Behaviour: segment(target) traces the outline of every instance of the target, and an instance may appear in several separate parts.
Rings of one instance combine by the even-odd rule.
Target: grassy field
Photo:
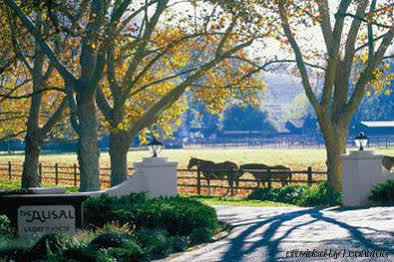
[[[310,166],[315,170],[325,170],[325,149],[269,149],[227,148],[225,149],[221,148],[219,149],[166,149],[159,155],[162,157],[168,157],[170,161],[175,161],[179,162],[179,168],[186,168],[189,160],[192,156],[198,158],[211,160],[216,162],[227,161],[233,161],[239,165],[247,163],[264,163],[270,165],[274,165],[279,164],[288,166],[293,170],[303,170]],[[52,165],[56,163],[70,165],[77,162],[77,154],[65,153],[63,154],[44,154],[40,156],[40,161],[44,164]],[[128,153],[128,161],[130,168],[134,162],[139,161],[144,157],[150,157],[149,151],[133,151]],[[15,163],[23,163],[24,155],[0,155],[0,163],[5,163],[8,161]],[[109,153],[105,152],[100,155],[100,167],[110,167]],[[394,156],[394,148],[388,149],[376,149],[377,153]]]
[[[281,164],[289,167],[294,171],[305,171],[310,165],[314,171],[325,171],[325,149],[267,149],[229,148],[221,149],[193,149],[163,150],[160,156],[169,158],[169,160],[179,162],[179,169],[186,169],[189,160],[192,156],[198,158],[211,160],[216,162],[229,161],[233,161],[239,165],[247,163],[263,163],[269,165],[276,165]],[[40,162],[45,166],[53,166],[56,162],[60,166],[70,166],[77,162],[76,154],[64,153],[66,154],[49,154],[41,155]],[[133,167],[133,162],[141,161],[143,157],[150,157],[149,151],[134,151],[128,153],[128,161],[129,167]],[[13,155],[9,156],[3,155],[0,158],[0,163],[6,163],[10,161],[14,164],[23,164],[23,155]],[[73,185],[72,178],[73,168],[63,168],[62,170],[69,173],[69,175],[65,174],[61,177],[71,180],[61,182],[62,184]],[[100,157],[100,166],[109,168],[110,164],[108,153],[102,153]],[[180,187],[179,192],[183,194],[196,194],[196,187]],[[376,149],[376,153],[394,156],[394,148],[388,149]],[[182,171],[184,172],[178,172],[178,176],[194,178],[197,176],[195,172]],[[100,171],[102,181],[109,181],[110,169]],[[293,174],[293,180],[298,180],[307,181],[306,174]],[[224,195],[225,189],[217,188],[212,190],[212,195]],[[12,174],[22,174],[22,165],[13,167]],[[241,187],[255,187],[257,182],[241,182]],[[196,184],[196,180],[192,179],[184,180],[180,179],[179,184]],[[7,177],[8,168],[4,165],[2,170],[0,170],[0,177]],[[212,181],[211,185],[227,186],[226,181]],[[242,196],[252,192],[249,190],[240,190],[237,196]],[[325,175],[314,175],[313,180],[325,180]],[[49,184],[54,182],[53,173],[51,179],[44,179],[43,182]],[[246,174],[241,178],[246,179],[254,179],[250,174]],[[109,182],[102,182],[102,188],[109,187]],[[202,195],[207,194],[207,189],[202,187]],[[46,168],[46,171],[54,172],[54,168]],[[206,181],[202,180],[202,185],[206,185]],[[274,186],[280,185],[273,183]]]

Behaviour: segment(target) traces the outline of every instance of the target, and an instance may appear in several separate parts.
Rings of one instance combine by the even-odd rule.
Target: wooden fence
[[[264,169],[242,169],[244,170],[236,169],[234,170],[206,170],[209,171],[227,171],[228,174],[232,174],[231,178],[235,177],[240,171],[244,174],[238,179],[239,185],[237,188],[235,179],[219,178],[210,179],[210,181],[220,181],[220,184],[211,184],[209,188],[216,189],[221,189],[229,192],[233,196],[238,193],[238,190],[251,192],[251,191],[256,189],[258,181],[254,177],[250,179],[242,177],[249,176],[251,172],[257,172],[261,174],[265,174],[266,179],[261,179],[260,182],[266,183],[268,187],[277,186],[281,186],[281,182],[275,175],[275,173],[284,173],[280,170]],[[196,189],[196,194],[201,195],[203,190],[207,193],[208,185],[202,173],[201,169],[190,170],[184,169],[178,169],[178,187],[183,187]],[[291,179],[284,180],[289,184],[302,184],[311,186],[313,184],[327,179],[327,172],[321,171],[313,171],[311,166],[305,170],[297,171],[290,171],[291,175]],[[181,175],[184,173],[196,173],[196,175],[190,176]],[[196,182],[189,184],[181,182],[186,180],[187,181],[194,181]]]
[[[214,190],[213,195],[221,195],[227,191],[233,196],[238,193],[243,194],[249,193],[256,188],[258,182],[255,178],[251,176],[250,172],[258,172],[265,175],[266,179],[259,180],[265,183],[269,186],[280,186],[281,182],[275,177],[275,173],[282,171],[267,169],[252,170],[248,169],[242,170],[237,169],[235,170],[225,170],[232,178],[240,172],[244,173],[239,180],[239,186],[237,187],[234,179],[227,180],[227,178],[219,178],[209,179],[212,181],[210,187]],[[80,180],[79,168],[76,164],[70,165],[64,165],[56,163],[53,166],[49,165],[44,165],[39,163],[39,173],[40,183],[71,186],[78,187]],[[178,182],[179,192],[184,193],[188,193],[201,195],[208,193],[208,184],[202,173],[202,169],[178,169]],[[316,182],[326,180],[327,172],[317,171],[313,171],[311,166],[305,170],[297,171],[290,171],[292,176],[291,180],[285,180],[290,184],[302,184],[311,185]],[[0,178],[6,178],[10,180],[20,179],[23,168],[23,164],[15,164],[10,161],[7,163],[0,163]],[[101,187],[110,187],[110,168],[99,168]],[[129,168],[131,174],[134,168]],[[209,170],[212,171],[225,171],[223,170]],[[190,184],[186,181],[192,181]]]
[[[39,163],[39,169],[38,167],[40,183],[45,183],[59,185],[79,186],[80,180],[79,166],[75,164],[71,165],[65,165],[57,163],[51,165]],[[23,164],[15,164],[10,161],[7,163],[0,163],[0,178],[7,178],[10,180],[16,179],[20,179],[22,175],[23,168]],[[103,187],[109,187],[110,183],[110,168],[104,167],[99,169],[100,173],[100,182]],[[132,167],[128,169],[132,172]]]

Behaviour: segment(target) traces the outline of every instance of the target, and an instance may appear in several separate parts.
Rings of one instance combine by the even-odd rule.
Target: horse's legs
[[[236,194],[238,194],[240,178],[241,177],[237,176],[236,181]]]
[[[211,193],[210,186],[210,180],[211,179],[207,178],[208,190],[208,195],[209,197]]]
[[[255,188],[260,188],[260,178],[256,175],[254,175],[255,178],[257,182],[257,187]]]
[[[224,196],[227,196],[230,190],[230,188],[232,184],[230,183],[232,183],[232,179],[231,175],[228,175],[227,177],[228,185],[227,190]]]
[[[285,177],[281,179],[281,182],[283,188],[286,184],[287,184],[286,179]]]

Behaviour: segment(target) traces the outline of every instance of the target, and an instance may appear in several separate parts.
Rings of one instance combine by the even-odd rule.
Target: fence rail
[[[239,190],[244,191],[250,191],[255,189],[259,181],[264,184],[267,183],[269,188],[273,185],[280,185],[282,181],[274,174],[285,170],[257,169],[211,170],[202,170],[198,168],[196,169],[178,169],[178,186],[183,193],[194,193],[201,195],[208,190],[209,187],[213,189],[223,189],[229,191],[233,197]],[[53,166],[40,163],[38,168],[39,174],[39,179],[40,183],[53,183],[57,185],[79,186],[80,180],[79,168],[77,164],[70,165],[66,165],[55,163]],[[306,169],[297,171],[286,171],[293,176],[289,179],[283,181],[290,184],[302,184],[311,185],[320,181],[326,180],[327,172],[321,171],[314,171],[311,166]],[[0,178],[6,178],[10,180],[20,179],[22,175],[23,164],[15,164],[10,161],[7,163],[0,163]],[[100,174],[100,181],[102,187],[110,187],[110,168],[106,167],[99,168]],[[227,176],[222,178],[212,178],[209,180],[215,183],[208,186],[207,181],[203,174],[203,171],[214,172],[222,171],[227,171]],[[268,175],[264,179],[248,178],[244,178],[244,176],[250,176],[251,172]],[[243,175],[239,179],[235,179],[240,171]],[[133,168],[129,168],[129,171],[133,172]],[[193,192],[189,192],[191,188]]]
[[[318,136],[291,135],[290,136],[260,137],[224,138],[216,138],[212,139],[208,138],[196,138],[189,142],[183,143],[182,147],[187,149],[212,148],[229,148],[244,147],[253,148],[257,147],[276,148],[324,148],[325,144],[323,138]],[[390,135],[385,136],[369,136],[369,139],[367,147],[389,148],[394,146],[394,136]],[[354,147],[354,137],[349,137],[346,141],[346,147]]]

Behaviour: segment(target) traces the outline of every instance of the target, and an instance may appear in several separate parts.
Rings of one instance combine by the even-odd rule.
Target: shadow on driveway
[[[394,254],[394,249],[392,244],[388,247],[383,246],[384,242],[380,245],[369,239],[361,232],[361,229],[368,229],[373,231],[377,234],[386,234],[392,237],[387,241],[393,243],[394,237],[394,233],[389,231],[376,230],[372,228],[352,226],[346,223],[324,215],[321,209],[313,208],[276,215],[262,220],[257,217],[249,222],[246,219],[235,227],[250,225],[236,237],[228,241],[229,247],[222,257],[220,261],[241,261],[245,255],[250,254],[262,247],[265,247],[266,251],[265,261],[278,261],[280,249],[279,246],[286,237],[295,230],[301,227],[321,221],[338,226],[348,231],[350,237],[345,239],[339,239],[337,243],[344,241],[348,243],[355,244],[362,250],[374,250],[378,251],[383,250],[392,255]],[[309,215],[312,219],[290,227],[281,237],[273,239],[275,234],[284,223],[305,215]],[[262,239],[252,243],[246,239],[253,236],[256,230],[268,224],[268,228],[262,233]],[[329,241],[322,241],[320,244],[328,245],[329,243],[334,244],[338,240],[331,240]],[[349,209],[336,209],[335,214],[341,213]],[[338,245],[338,249],[342,248]]]

